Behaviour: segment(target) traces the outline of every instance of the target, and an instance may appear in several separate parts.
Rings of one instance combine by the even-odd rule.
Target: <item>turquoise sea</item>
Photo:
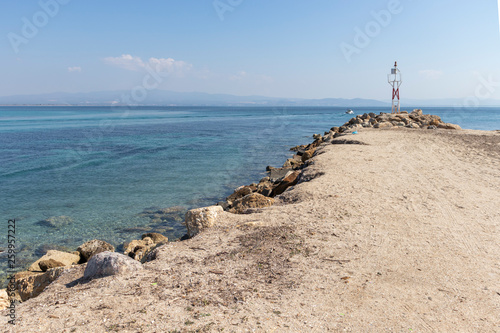
[[[118,107],[14,106],[0,108],[0,176],[2,187],[0,210],[5,229],[0,235],[0,250],[7,247],[7,219],[16,219],[17,268],[21,269],[39,257],[48,249],[56,247],[72,250],[87,240],[98,238],[119,246],[126,241],[139,238],[144,231],[133,228],[144,227],[166,234],[171,239],[179,238],[186,232],[181,223],[183,211],[161,222],[139,215],[143,210],[180,206],[186,209],[210,205],[222,200],[238,186],[258,181],[265,176],[266,165],[279,166],[291,155],[290,146],[312,142],[312,133],[322,133],[349,120],[353,116],[344,114],[346,108],[334,107],[144,107],[136,108]],[[456,123],[467,129],[500,130],[500,108],[461,109],[447,108],[424,108],[424,113],[438,114],[447,122]],[[68,223],[57,228],[39,222],[54,216],[69,216]],[[356,114],[367,112],[390,112],[390,108],[366,107],[354,109]],[[0,252],[0,271],[5,271],[7,260],[4,252]]]

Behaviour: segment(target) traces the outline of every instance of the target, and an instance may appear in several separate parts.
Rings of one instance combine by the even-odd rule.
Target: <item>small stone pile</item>
[[[359,115],[351,119],[343,125],[339,127],[333,127],[330,132],[338,133],[342,133],[348,130],[355,130],[359,128],[367,128],[371,127],[376,128],[383,128],[402,127],[418,129],[453,129],[457,130],[461,129],[459,125],[447,123],[444,123],[439,116],[427,114],[423,114],[422,109],[415,109],[410,113],[403,111],[397,114],[381,113],[377,115],[374,113],[366,113],[362,115]]]

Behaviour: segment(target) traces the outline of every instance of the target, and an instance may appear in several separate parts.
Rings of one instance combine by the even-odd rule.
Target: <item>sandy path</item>
[[[76,268],[51,285],[42,295],[19,306],[17,331],[22,332],[175,332],[296,332],[500,332],[500,133],[472,131],[380,130],[366,129],[351,137],[366,145],[323,145],[304,175],[313,180],[301,183],[285,193],[277,205],[251,215],[225,214],[225,224],[183,243],[172,243],[162,248],[156,260],[144,265],[146,270],[129,277],[110,277],[68,287],[67,285],[81,276],[83,268]],[[243,226],[250,221],[256,226]]]

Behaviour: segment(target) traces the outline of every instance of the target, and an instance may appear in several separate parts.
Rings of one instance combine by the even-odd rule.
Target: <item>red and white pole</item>
[[[401,78],[401,74],[398,68],[397,67],[397,62],[395,62],[394,66],[395,67],[391,69],[391,74],[388,75],[388,83],[391,84],[392,88],[393,88],[392,93],[392,104],[391,113],[399,113],[400,111],[400,98],[399,89],[402,82]]]

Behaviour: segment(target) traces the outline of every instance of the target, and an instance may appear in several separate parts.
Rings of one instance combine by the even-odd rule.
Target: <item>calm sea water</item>
[[[0,107],[0,176],[2,187],[0,210],[4,225],[3,236],[0,232],[0,248],[5,249],[7,242],[7,219],[16,219],[17,258],[19,270],[56,245],[70,251],[89,239],[99,238],[118,246],[126,241],[139,238],[143,232],[132,228],[143,227],[164,233],[172,240],[185,234],[185,229],[180,223],[181,215],[160,223],[139,215],[144,209],[181,206],[186,209],[213,204],[225,198],[236,186],[256,182],[265,175],[264,170],[267,165],[280,166],[291,154],[289,147],[311,142],[311,134],[327,132],[331,126],[340,126],[352,116],[344,114],[346,108],[324,107],[143,107],[134,109],[101,107]],[[423,112],[440,115],[444,121],[458,124],[467,129],[500,130],[500,108],[484,108],[473,110],[446,108],[425,108]],[[69,216],[72,222],[57,229],[38,223],[52,216]],[[356,113],[389,111],[386,108],[356,108]],[[0,255],[0,272],[6,269],[5,253]]]

